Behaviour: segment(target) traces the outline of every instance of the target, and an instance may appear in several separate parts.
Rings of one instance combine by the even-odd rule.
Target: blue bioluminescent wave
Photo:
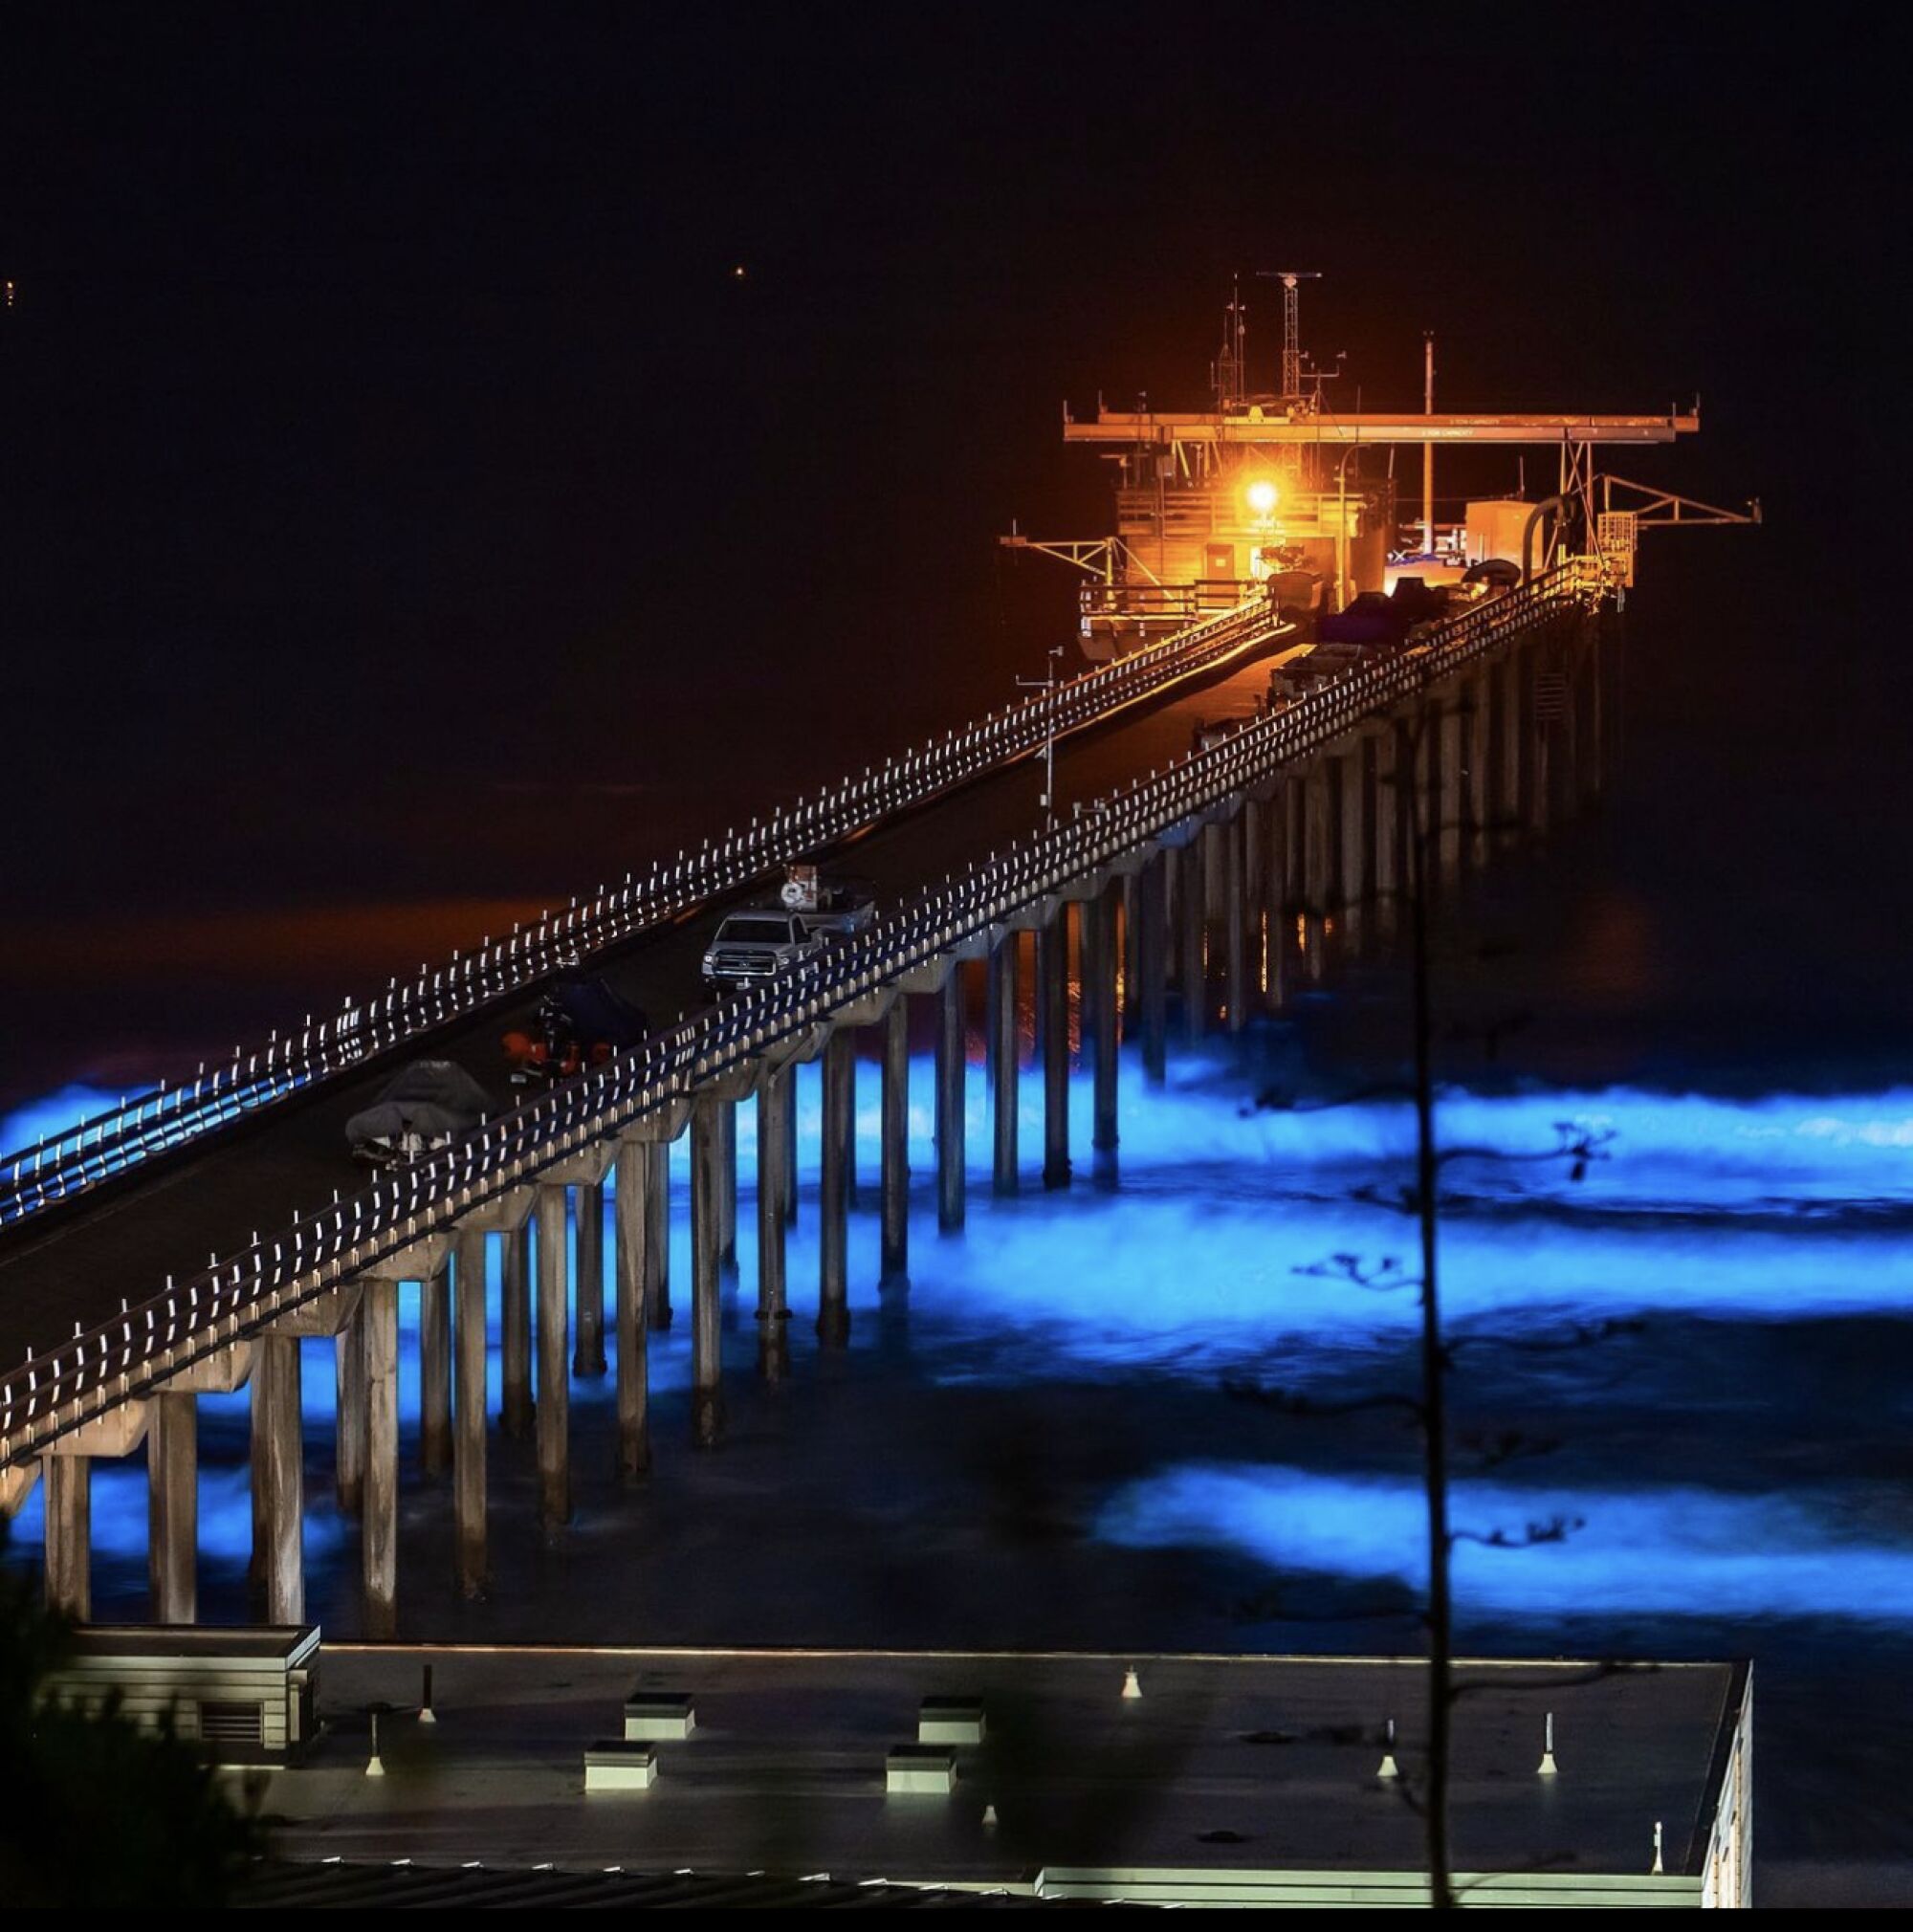
[[[1463,1480],[1451,1488],[1452,1522],[1465,1539],[1500,1532],[1516,1541],[1534,1524],[1580,1523],[1560,1541],[1496,1548],[1464,1539],[1454,1549],[1456,1607],[1463,1615],[1535,1616],[1674,1614],[1732,1618],[1832,1616],[1899,1622],[1913,1619],[1913,1548],[1882,1544],[1858,1531],[1843,1535],[1825,1499],[1755,1498],[1687,1486],[1647,1487],[1632,1492],[1530,1489]],[[1412,1478],[1340,1476],[1285,1466],[1180,1464],[1122,1490],[1106,1505],[1096,1528],[1106,1540],[1130,1547],[1207,1548],[1242,1551],[1276,1571],[1393,1581],[1418,1588],[1425,1584],[1425,1504]]]

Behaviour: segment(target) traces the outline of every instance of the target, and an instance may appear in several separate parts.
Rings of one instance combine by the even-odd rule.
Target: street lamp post
[[[1047,717],[1044,749],[1044,783],[1039,801],[1045,811],[1045,830],[1053,830],[1055,826],[1054,799],[1055,717],[1053,709]],[[1018,688],[1052,692],[1061,681],[1056,666],[1064,653],[1063,646],[1049,648],[1050,670],[1047,676],[1041,680],[1017,678]]]

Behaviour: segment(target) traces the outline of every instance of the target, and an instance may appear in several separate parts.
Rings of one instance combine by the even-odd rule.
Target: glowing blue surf
[[[1913,1619],[1913,1551],[1842,1527],[1839,1507],[1821,1495],[1798,1500],[1726,1494],[1704,1487],[1647,1487],[1636,1492],[1519,1488],[1462,1480],[1452,1489],[1452,1519],[1459,1531],[1519,1537],[1527,1526],[1557,1518],[1582,1524],[1559,1542],[1499,1549],[1464,1540],[1456,1546],[1453,1570],[1457,1607],[1463,1614],[1527,1617],[1697,1615],[1718,1618],[1833,1617],[1899,1622]],[[1121,1490],[1102,1512],[1097,1532],[1111,1543],[1132,1547],[1220,1548],[1243,1552],[1277,1572],[1389,1580],[1419,1590],[1426,1582],[1424,1501],[1412,1478],[1334,1476],[1289,1466],[1182,1464]]]

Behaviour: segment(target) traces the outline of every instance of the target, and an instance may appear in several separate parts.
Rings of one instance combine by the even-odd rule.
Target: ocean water
[[[1847,667],[1850,730],[1836,743],[1792,732],[1777,672],[1802,636],[1730,570],[1704,564],[1690,591],[1631,620],[1624,744],[1602,811],[1502,870],[1450,920],[1441,959],[1441,1140],[1462,1153],[1446,1166],[1440,1262],[1454,1375],[1457,1621],[1465,1645],[1518,1654],[1752,1657],[1757,1679],[1760,1856],[1769,1874],[1898,1868],[1907,1839],[1897,1772],[1913,1700],[1913,977],[1903,971],[1913,887],[1857,828],[1893,823],[1902,666]],[[416,1474],[416,1297],[402,1298],[405,1458],[401,1631],[409,1636],[1414,1650],[1421,1554],[1418,1445],[1384,1398],[1416,1377],[1414,1288],[1348,1275],[1413,1267],[1415,1230],[1396,1206],[1411,1144],[1406,1109],[1365,1094],[1399,1062],[1399,975],[1353,962],[1238,1044],[1176,1060],[1167,1090],[1150,1094],[1126,1062],[1119,1170],[1091,1174],[1087,1087],[1071,1090],[1078,1185],[1042,1192],[1037,1081],[1024,1081],[1022,1195],[992,1201],[982,1069],[970,1076],[971,1213],[960,1238],[935,1238],[927,1064],[914,1068],[913,1249],[908,1288],[877,1284],[875,1069],[860,1070],[861,1204],[852,1220],[852,1346],[839,1356],[815,1349],[815,1197],[791,1234],[792,1380],[773,1394],[755,1380],[751,1111],[740,1116],[740,1268],[725,1292],[728,1442],[710,1457],[689,1450],[684,1174],[676,1174],[675,1326],[650,1340],[656,1467],[633,1491],[612,1480],[610,1379],[574,1384],[578,1517],[556,1543],[539,1535],[528,1452],[494,1438],[493,1588],[471,1605],[450,1588],[449,1504]],[[339,1635],[357,1626],[357,1529],[331,1503],[331,1348],[306,1344],[310,1611]],[[202,1401],[204,1614],[246,1614],[245,1396]],[[145,1489],[138,1459],[95,1474],[96,1614],[144,1614]],[[10,1145],[92,1110],[98,1092],[55,1085],[0,1130]],[[1708,679],[1673,643],[1718,632],[1743,641],[1736,677]],[[802,1176],[815,1186],[815,1072],[801,1083]],[[14,1561],[33,1559],[38,1495],[14,1524]],[[1555,1150],[1572,1139],[1597,1146],[1584,1177]]]

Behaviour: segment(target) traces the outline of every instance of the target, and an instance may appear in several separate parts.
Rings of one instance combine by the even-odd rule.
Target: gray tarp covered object
[[[477,1126],[492,1106],[489,1098],[469,1072],[455,1063],[442,1060],[419,1060],[408,1065],[389,1082],[374,1104],[352,1116],[346,1126],[347,1140],[355,1149],[374,1141],[397,1141],[409,1132],[429,1143],[461,1136]]]

